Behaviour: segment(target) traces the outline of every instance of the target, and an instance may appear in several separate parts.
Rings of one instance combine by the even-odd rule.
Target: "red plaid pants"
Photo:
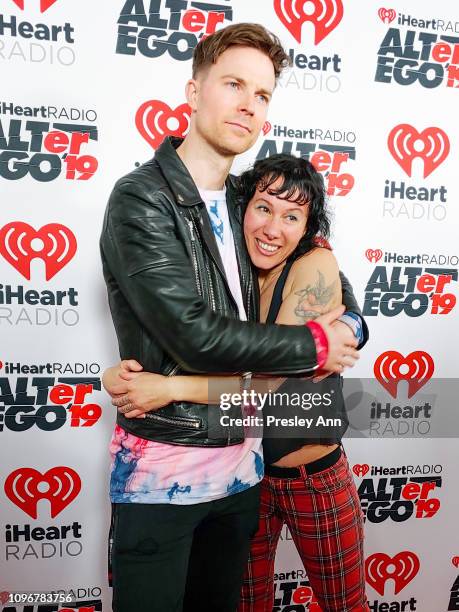
[[[316,599],[323,612],[365,612],[369,611],[365,594],[363,542],[363,519],[356,487],[344,453],[332,467],[308,476],[305,466],[300,466],[302,477],[289,479],[265,476],[262,482],[259,527],[252,541],[249,560],[245,575],[238,612],[272,612],[274,600],[274,565],[276,549],[283,525],[287,525],[302,561]],[[310,609],[319,610],[316,606]]]

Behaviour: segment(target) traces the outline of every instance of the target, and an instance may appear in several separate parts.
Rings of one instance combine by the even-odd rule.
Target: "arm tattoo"
[[[294,311],[301,324],[318,317],[326,311],[326,307],[334,296],[336,289],[337,281],[333,281],[330,285],[326,286],[324,275],[318,270],[318,281],[312,285],[308,285],[302,290],[295,292],[295,295],[299,296],[298,303]]]

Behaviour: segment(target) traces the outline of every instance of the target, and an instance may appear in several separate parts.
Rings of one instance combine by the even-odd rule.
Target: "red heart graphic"
[[[262,130],[264,135],[266,136],[267,133],[269,133],[272,127],[271,123],[267,121],[266,121],[263,126]]]
[[[396,11],[393,9],[380,8],[378,11],[378,14],[381,20],[385,23],[390,23],[395,19],[396,15]]]
[[[30,281],[31,273],[31,261],[37,257],[45,262],[46,280],[50,280],[54,276],[74,257],[77,249],[77,242],[73,233],[68,227],[58,224],[47,224],[37,231],[27,223],[16,221],[8,224],[0,229],[0,253],[21,275]],[[32,242],[38,240],[39,245],[32,245]]]
[[[404,380],[408,381],[408,398],[410,398],[429,381],[434,372],[434,362],[432,358],[428,353],[419,350],[411,353],[405,357],[397,351],[388,351],[380,355],[375,362],[374,367],[374,374],[379,383],[389,392],[392,397],[397,398],[397,387],[400,380]],[[407,368],[407,372],[401,373],[401,367]]]
[[[163,141],[166,136],[184,137],[188,131],[189,127],[191,112],[189,105],[185,103],[178,106],[173,110],[166,104],[159,100],[151,100],[143,103],[139,108],[136,114],[135,120],[136,126],[141,135],[150,145],[153,149],[157,149]],[[171,122],[175,123],[175,127],[171,127]]]
[[[43,474],[32,468],[20,468],[11,473],[6,479],[4,487],[7,497],[17,506],[33,519],[37,519],[37,505],[39,500],[48,498],[51,508],[51,519],[56,516],[76,498],[81,489],[81,480],[78,474],[71,468],[62,466],[57,466]],[[43,484],[49,488],[44,491],[39,491],[38,486]]]
[[[343,5],[342,0],[309,0],[309,3],[304,0],[274,0],[274,8],[277,15],[283,24],[297,41],[301,43],[302,26],[307,21],[313,22],[315,29],[315,37],[314,44],[317,45],[332,31],[337,27],[343,16]],[[312,6],[314,10],[308,14],[305,10],[305,5]]]
[[[391,558],[386,553],[376,553],[367,558],[365,564],[367,582],[382,596],[384,596],[385,588],[385,583],[390,579],[394,580],[395,586],[394,594],[397,595],[418,573],[420,566],[419,558],[413,552],[407,551],[403,551]]]
[[[40,0],[40,10],[42,13],[44,12],[54,4],[58,0]],[[24,0],[13,0],[13,1],[20,10],[24,10]]]
[[[370,262],[377,263],[382,257],[383,256],[383,252],[379,249],[374,250],[372,249],[367,249],[365,253],[365,254],[367,258]]]
[[[355,464],[353,467],[353,471],[356,476],[361,477],[365,476],[369,471],[371,467],[367,464]]]
[[[391,131],[388,138],[388,147],[392,156],[408,176],[412,176],[412,166],[413,160],[417,157],[421,158],[424,162],[424,178],[428,177],[448,156],[450,149],[450,143],[447,134],[439,128],[435,127],[429,127],[419,133],[413,126],[407,124],[401,124],[394,127]]]
[[[459,567],[459,556],[454,556],[452,559],[452,563],[456,568]]]
[[[44,12],[54,4],[57,0],[41,0],[40,3],[40,9],[42,13]]]

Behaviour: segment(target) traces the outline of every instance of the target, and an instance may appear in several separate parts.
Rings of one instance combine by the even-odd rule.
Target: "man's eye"
[[[232,88],[237,88],[239,87],[239,83],[237,82],[233,81],[228,83],[231,87]]]
[[[267,104],[269,101],[267,97],[268,96],[263,95],[259,95],[258,98],[262,103]]]

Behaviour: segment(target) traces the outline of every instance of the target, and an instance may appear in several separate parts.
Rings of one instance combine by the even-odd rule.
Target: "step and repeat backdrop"
[[[236,174],[256,160],[282,151],[310,159],[324,175],[334,216],[333,246],[341,267],[352,282],[371,330],[371,339],[353,372],[348,403],[352,426],[346,448],[365,514],[366,583],[371,612],[445,612],[459,609],[458,460],[455,381],[459,335],[457,297],[458,293],[459,149],[459,9],[455,0],[365,0],[99,0],[0,0],[0,189],[0,434],[3,442],[0,475],[0,604],[9,612],[81,610],[87,612],[112,610],[106,570],[106,542],[110,515],[108,442],[116,415],[101,386],[101,372],[119,359],[99,262],[98,241],[105,205],[114,181],[151,157],[166,134],[185,136],[190,122],[183,86],[190,76],[192,51],[201,38],[228,24],[246,21],[260,22],[281,37],[293,64],[280,80],[264,128],[254,148],[235,161]],[[283,530],[276,560],[276,612],[318,611],[310,585],[287,529]],[[54,602],[30,594],[56,592]],[[354,408],[366,424],[351,418]]]

